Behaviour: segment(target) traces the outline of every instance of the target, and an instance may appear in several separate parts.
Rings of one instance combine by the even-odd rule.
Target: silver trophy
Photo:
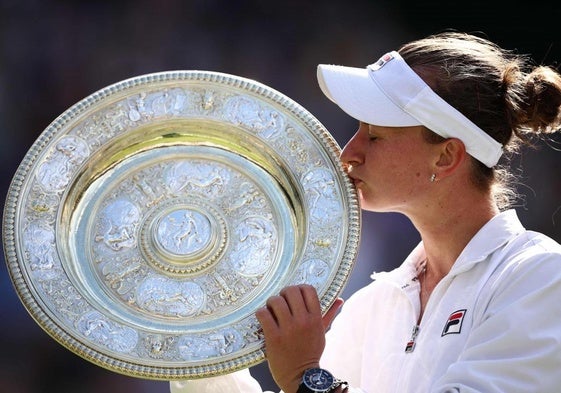
[[[360,212],[354,188],[338,160],[340,148],[325,128],[303,108],[283,94],[252,80],[217,72],[177,71],[138,76],[106,87],[75,104],[50,124],[28,151],[14,177],[7,196],[3,224],[3,241],[8,270],[22,303],[42,328],[63,346],[95,364],[119,373],[141,378],[166,380],[200,378],[227,373],[264,361],[264,340],[254,312],[287,285],[307,283],[316,287],[325,312],[345,286],[356,257],[360,235]]]

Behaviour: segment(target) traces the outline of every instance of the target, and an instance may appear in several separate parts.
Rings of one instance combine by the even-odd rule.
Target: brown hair
[[[500,143],[508,157],[517,152],[520,145],[532,145],[533,138],[557,131],[561,126],[561,75],[551,67],[533,65],[530,58],[502,48],[486,39],[471,34],[452,32],[445,32],[405,44],[399,50],[402,57],[436,93]],[[516,194],[509,184],[513,176],[505,166],[489,168],[473,158],[473,183],[483,190],[491,190],[500,209],[508,207]],[[428,130],[425,138],[430,142],[440,142],[443,138]]]

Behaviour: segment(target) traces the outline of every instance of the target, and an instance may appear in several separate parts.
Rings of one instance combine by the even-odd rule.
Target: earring
[[[430,178],[430,182],[434,182],[436,179],[436,175],[437,174],[433,173]]]

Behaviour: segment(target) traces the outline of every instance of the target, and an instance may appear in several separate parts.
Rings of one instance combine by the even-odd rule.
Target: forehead
[[[360,123],[360,127],[367,129],[369,133],[374,133],[386,135],[391,136],[409,136],[420,135],[424,127],[425,126],[415,126],[399,127],[395,127],[383,126],[365,123]]]

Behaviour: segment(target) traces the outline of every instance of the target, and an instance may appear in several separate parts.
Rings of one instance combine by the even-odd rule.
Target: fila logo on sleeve
[[[453,312],[449,317],[445,325],[441,336],[444,336],[448,334],[460,334],[464,318],[467,310],[466,309],[462,309]]]

